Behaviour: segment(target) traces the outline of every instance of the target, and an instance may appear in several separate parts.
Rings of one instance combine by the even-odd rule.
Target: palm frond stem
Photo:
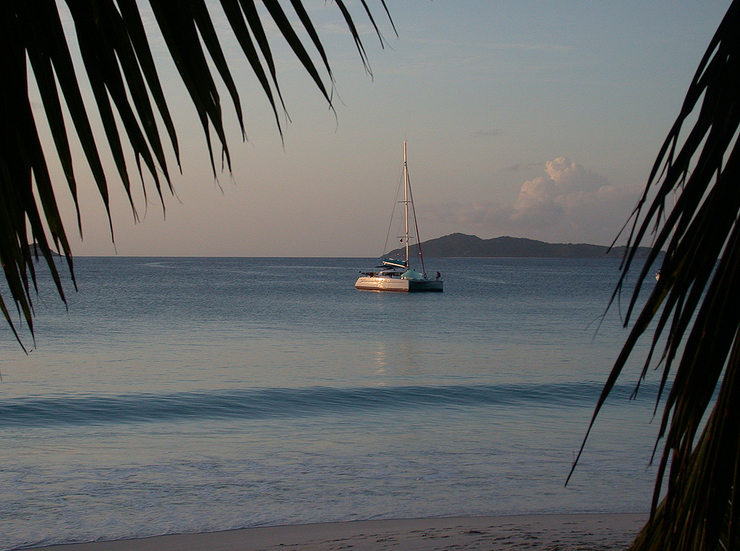
[[[80,86],[81,76],[73,62],[56,0],[5,0],[0,3],[0,73],[5,78],[0,91],[0,122],[4,131],[0,137],[0,257],[12,302],[34,338],[32,293],[36,292],[36,272],[30,246],[43,258],[63,302],[64,294],[53,252],[65,255],[74,282],[72,254],[65,230],[30,101],[28,66],[36,83],[53,145],[76,210],[77,228],[82,236],[82,218],[78,199],[79,187],[69,140],[73,128],[107,214],[113,240],[109,186]],[[115,171],[127,195],[134,219],[138,219],[124,146],[130,147],[146,205],[149,197],[145,180],[150,177],[164,210],[164,192],[174,193],[157,117],[165,129],[178,168],[182,170],[177,136],[136,0],[65,0],[74,25],[74,35]],[[202,128],[214,178],[218,175],[213,135],[220,145],[221,169],[231,170],[231,154],[227,141],[216,75],[230,97],[243,140],[246,136],[241,98],[205,0],[148,0],[170,56],[194,105]],[[269,102],[282,140],[278,104],[285,111],[274,60],[261,18],[269,16],[331,108],[334,77],[320,37],[300,0],[289,0],[315,54],[310,53],[278,0],[262,0],[267,15],[260,15],[253,0],[220,0],[220,6]],[[367,57],[352,15],[344,3],[338,0],[337,5],[359,52],[362,63],[367,68]],[[0,309],[18,341],[23,346],[7,302],[0,295]],[[379,37],[380,32],[365,0],[360,1]],[[387,14],[385,0],[378,0]],[[318,67],[313,61],[314,54],[320,61]]]

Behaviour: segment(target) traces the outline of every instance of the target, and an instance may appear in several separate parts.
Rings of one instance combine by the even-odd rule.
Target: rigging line
[[[388,242],[390,237],[393,221],[397,206],[398,202],[398,198],[400,194],[401,187],[403,183],[403,168],[401,168],[401,173],[399,177],[399,184],[398,184],[393,204],[386,237],[382,253],[381,254],[381,258],[385,256],[388,251]]]
[[[417,249],[420,262],[422,270],[422,274],[426,277],[426,273],[424,261],[422,251],[421,244],[421,240],[418,227],[418,223],[415,210],[415,204],[414,204],[412,188],[410,180],[410,176],[407,167],[406,172],[409,185],[408,186],[409,199],[411,206],[413,216]]]

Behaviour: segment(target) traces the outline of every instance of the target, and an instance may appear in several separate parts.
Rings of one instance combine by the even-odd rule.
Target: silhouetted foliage
[[[652,253],[640,271],[626,317],[628,323],[647,278],[653,277],[661,250],[665,250],[659,280],[643,306],[610,375],[594,414],[595,418],[633,352],[637,340],[650,330],[653,339],[639,380],[645,378],[658,352],[658,367],[661,371],[661,393],[667,392],[658,438],[665,441],[659,465],[650,520],[631,547],[634,551],[659,550],[703,551],[740,548],[738,525],[740,518],[740,372],[740,155],[738,139],[740,115],[740,5],[736,0],[730,7],[702,59],[678,117],[660,151],[629,228],[629,250],[624,260],[622,276],[613,299],[620,294],[638,246],[652,236]]]
[[[93,135],[88,109],[80,90],[81,76],[73,63],[56,0],[3,0],[0,4],[0,73],[4,77],[0,92],[0,220],[0,259],[13,303],[33,335],[32,289],[37,285],[33,258],[43,257],[63,301],[64,292],[51,250],[63,253],[74,277],[71,253],[30,101],[28,67],[36,83],[54,145],[77,209],[78,227],[82,230],[67,120],[72,124],[104,204],[109,212],[109,186],[97,148],[106,142],[136,217],[124,144],[132,150],[144,192],[144,174],[151,178],[161,199],[164,185],[171,190],[170,174],[156,117],[160,118],[178,166],[180,162],[177,137],[145,31],[137,0],[65,0],[73,21],[76,40],[106,140]],[[223,124],[220,99],[210,62],[230,97],[243,135],[242,105],[205,0],[149,0],[152,13],[200,119],[215,176],[216,170],[211,133],[216,134],[222,161],[230,170],[230,155]],[[276,27],[330,106],[332,101],[333,75],[318,33],[301,0],[291,0],[289,13],[275,0],[220,0],[210,4],[221,9],[271,105],[279,129],[283,105],[265,20]],[[344,0],[334,0],[363,60],[366,64],[364,47],[352,15]],[[20,342],[8,305],[0,295],[0,308]],[[380,38],[380,33],[366,0],[359,3]],[[378,0],[385,13],[389,16],[384,0]]]

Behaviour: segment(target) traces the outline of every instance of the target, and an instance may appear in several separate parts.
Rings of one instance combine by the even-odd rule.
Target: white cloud
[[[560,157],[545,164],[546,177],[540,177],[524,182],[519,195],[514,205],[514,210],[510,217],[511,220],[541,227],[551,226],[579,210],[581,206],[592,201],[590,195],[610,186],[607,179],[564,157]]]
[[[637,199],[636,190],[611,184],[607,178],[563,156],[545,163],[545,175],[524,182],[514,203],[509,205],[488,201],[482,201],[465,205],[456,203],[440,205],[434,211],[435,221],[454,231],[466,233],[483,233],[487,236],[508,235],[533,238],[553,242],[591,242],[603,244],[610,243],[628,217]]]

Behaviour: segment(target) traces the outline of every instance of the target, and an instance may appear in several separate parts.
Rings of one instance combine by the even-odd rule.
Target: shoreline
[[[201,533],[153,536],[145,538],[100,542],[65,544],[23,549],[30,551],[288,551],[383,551],[387,550],[416,551],[468,550],[505,551],[525,548],[534,551],[570,550],[609,551],[625,550],[648,518],[646,513],[584,513],[475,517],[350,521],[300,525],[270,526]]]

